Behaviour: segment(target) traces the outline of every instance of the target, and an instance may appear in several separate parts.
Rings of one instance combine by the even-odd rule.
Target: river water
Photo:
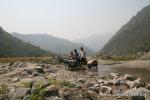
[[[112,72],[120,73],[122,75],[126,74],[130,74],[138,77],[141,77],[144,81],[149,82],[150,82],[150,70],[143,69],[139,68],[126,68],[116,67],[112,65],[98,65],[98,74],[101,75],[107,75]]]

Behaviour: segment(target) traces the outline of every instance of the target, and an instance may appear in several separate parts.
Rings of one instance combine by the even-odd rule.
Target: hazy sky
[[[92,34],[100,34],[112,32],[117,31],[123,25],[133,16],[140,10],[147,5],[150,4],[150,0],[0,0],[0,24],[3,28],[9,32],[17,32],[26,34],[33,33],[45,33],[50,34],[61,37],[70,39],[83,38],[88,36]]]

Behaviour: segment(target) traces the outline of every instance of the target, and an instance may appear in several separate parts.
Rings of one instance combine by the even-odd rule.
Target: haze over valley
[[[150,0],[0,0],[0,56],[0,100],[150,100],[150,21]]]

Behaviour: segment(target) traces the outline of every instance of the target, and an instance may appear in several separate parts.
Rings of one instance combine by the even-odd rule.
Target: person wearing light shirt
[[[85,66],[87,62],[86,59],[86,52],[82,46],[80,49],[80,60]]]

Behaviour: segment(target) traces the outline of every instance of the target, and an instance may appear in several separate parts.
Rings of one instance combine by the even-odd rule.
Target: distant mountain
[[[100,54],[114,55],[112,54],[118,55],[132,53],[142,52],[146,52],[150,51],[150,5],[141,10],[141,11],[137,13],[137,15],[133,17],[130,21],[119,30],[104,47],[100,52]]]
[[[46,51],[41,49],[38,47],[34,46],[29,43],[26,43],[19,39],[13,36],[7,32],[2,29],[2,27],[0,27],[0,57],[18,57],[22,56],[20,57],[31,56],[41,56],[50,55],[50,53]]]
[[[86,38],[82,39],[78,39],[74,40],[74,42],[79,43],[85,44],[86,46],[90,48],[94,51],[99,51],[101,48],[102,50],[102,48],[114,34],[112,33],[108,33],[104,34],[94,34]]]
[[[92,54],[93,51],[89,49],[89,48],[82,44],[74,43],[68,40],[60,38],[55,37],[50,35],[44,34],[28,34],[24,35],[26,34],[13,33],[12,35],[16,37],[21,39],[22,40],[26,42],[28,42],[34,45],[41,47],[43,49],[48,50],[54,52],[52,53],[61,54],[70,53],[70,51],[74,50],[76,48],[80,48],[81,46],[85,47],[85,50],[86,48],[88,54]]]

